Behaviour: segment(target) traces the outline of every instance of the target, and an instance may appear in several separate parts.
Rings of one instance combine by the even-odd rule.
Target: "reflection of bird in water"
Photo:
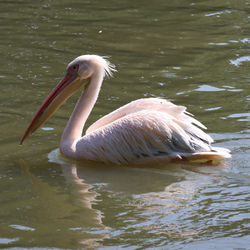
[[[100,211],[95,209],[91,206],[96,203],[96,196],[98,195],[95,191],[91,191],[92,187],[92,185],[85,183],[84,180],[79,178],[77,174],[77,168],[75,164],[71,164],[73,165],[62,165],[63,176],[64,176],[67,182],[71,187],[72,191],[71,192],[71,197],[75,204],[80,205],[81,208],[86,210],[84,212],[89,215],[87,220],[85,221],[89,220],[88,223],[92,225],[94,224],[99,225],[97,226],[102,225],[102,216]]]
[[[31,223],[34,228],[37,226],[39,233],[47,233],[51,231],[53,236],[53,241],[60,242],[60,244],[67,248],[72,247],[72,238],[70,231],[77,231],[78,234],[74,233],[74,239],[79,242],[79,244],[89,249],[102,247],[101,241],[109,237],[103,230],[108,228],[102,223],[102,212],[99,210],[92,207],[98,202],[96,198],[99,194],[93,190],[93,186],[84,182],[84,180],[79,178],[77,174],[77,168],[75,164],[70,165],[65,162],[61,161],[62,172],[67,184],[68,192],[64,192],[65,186],[52,185],[44,178],[39,178],[31,171],[26,163],[22,161],[20,165],[23,173],[30,181],[31,188],[30,191],[37,199],[31,199],[31,205],[26,205],[33,208],[35,211],[38,206],[40,212],[33,214],[35,216],[37,225]],[[46,221],[46,227],[41,227]],[[65,238],[65,232],[69,232],[68,233]],[[48,244],[52,243],[48,239]],[[96,230],[98,233],[92,233]],[[42,232],[43,228],[46,232]],[[30,212],[32,214],[32,209]],[[58,240],[64,238],[63,240]]]
[[[79,100],[69,120],[65,129],[61,140],[60,149],[62,153],[70,158],[77,160],[88,160],[104,162],[112,162],[118,164],[145,164],[157,162],[165,162],[182,160],[187,161],[199,161],[208,162],[230,157],[229,151],[222,148],[216,148],[211,146],[212,138],[197,127],[205,128],[200,122],[193,118],[186,112],[186,108],[182,106],[177,106],[166,100],[155,98],[140,99],[132,102],[116,110],[100,119],[87,129],[86,134],[82,138],[82,130],[87,119],[97,99],[103,79],[105,75],[111,75],[114,70],[114,66],[108,61],[100,56],[92,55],[86,55],[75,58],[68,66],[66,75],[44,102],[36,114],[21,140],[21,144],[28,135],[33,133],[38,128],[61,106],[65,100],[78,90],[84,87],[84,91]]]

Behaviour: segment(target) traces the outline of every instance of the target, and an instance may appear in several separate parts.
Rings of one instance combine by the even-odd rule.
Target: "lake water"
[[[0,242],[0,248],[50,248],[155,249],[249,249],[250,243],[250,136],[249,132],[250,68],[250,6],[249,1],[230,1],[220,0],[198,1],[177,0],[137,1],[64,1],[52,0],[28,1],[1,1],[0,6],[0,51],[1,55],[0,86]],[[66,64],[80,54],[110,55],[110,61],[115,64],[118,71],[112,79],[106,79],[97,103],[88,121],[87,126],[105,114],[132,100],[144,97],[161,97],[169,99],[179,105],[185,105],[191,113],[208,127],[207,131],[215,140],[215,145],[230,148],[233,157],[222,166],[168,165],[160,167],[154,166],[143,168],[78,164],[64,160],[57,154],[60,136],[80,93],[72,97],[47,123],[25,142],[22,147],[17,144],[38,107],[50,91],[64,75]]]

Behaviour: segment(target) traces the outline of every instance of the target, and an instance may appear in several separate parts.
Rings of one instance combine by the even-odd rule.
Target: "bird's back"
[[[94,123],[87,129],[86,134],[87,134],[97,129],[115,121],[121,118],[131,114],[136,113],[140,111],[161,111],[174,116],[176,115],[184,112],[186,108],[183,106],[178,106],[164,99],[158,98],[143,98],[131,102],[117,109],[101,118]],[[202,126],[204,126],[199,123],[198,125]]]

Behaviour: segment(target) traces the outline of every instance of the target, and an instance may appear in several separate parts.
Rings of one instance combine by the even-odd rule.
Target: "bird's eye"
[[[72,74],[78,73],[79,66],[80,65],[77,64],[73,65],[68,68],[68,72]]]
[[[75,65],[73,65],[72,68],[73,71],[76,72],[78,71],[79,65],[77,64]]]

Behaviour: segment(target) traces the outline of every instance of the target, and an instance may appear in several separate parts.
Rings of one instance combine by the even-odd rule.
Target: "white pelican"
[[[82,161],[87,160],[107,163],[124,164],[141,164],[164,163],[172,161],[200,161],[208,163],[230,157],[229,150],[211,146],[213,139],[199,128],[207,128],[187,113],[185,107],[181,106],[177,106],[166,100],[158,98],[146,98],[133,101],[123,106],[98,120],[87,129],[86,133],[82,138],[82,131],[85,123],[96,101],[105,75],[111,76],[115,68],[109,61],[102,57],[95,55],[82,55],[73,60],[67,67],[67,72],[65,76],[43,103],[34,117],[21,140],[20,144],[39,127],[63,104],[66,99],[72,95],[78,90],[84,88],[83,93],[79,99],[63,133],[60,144],[60,150],[62,154],[72,159]]]

